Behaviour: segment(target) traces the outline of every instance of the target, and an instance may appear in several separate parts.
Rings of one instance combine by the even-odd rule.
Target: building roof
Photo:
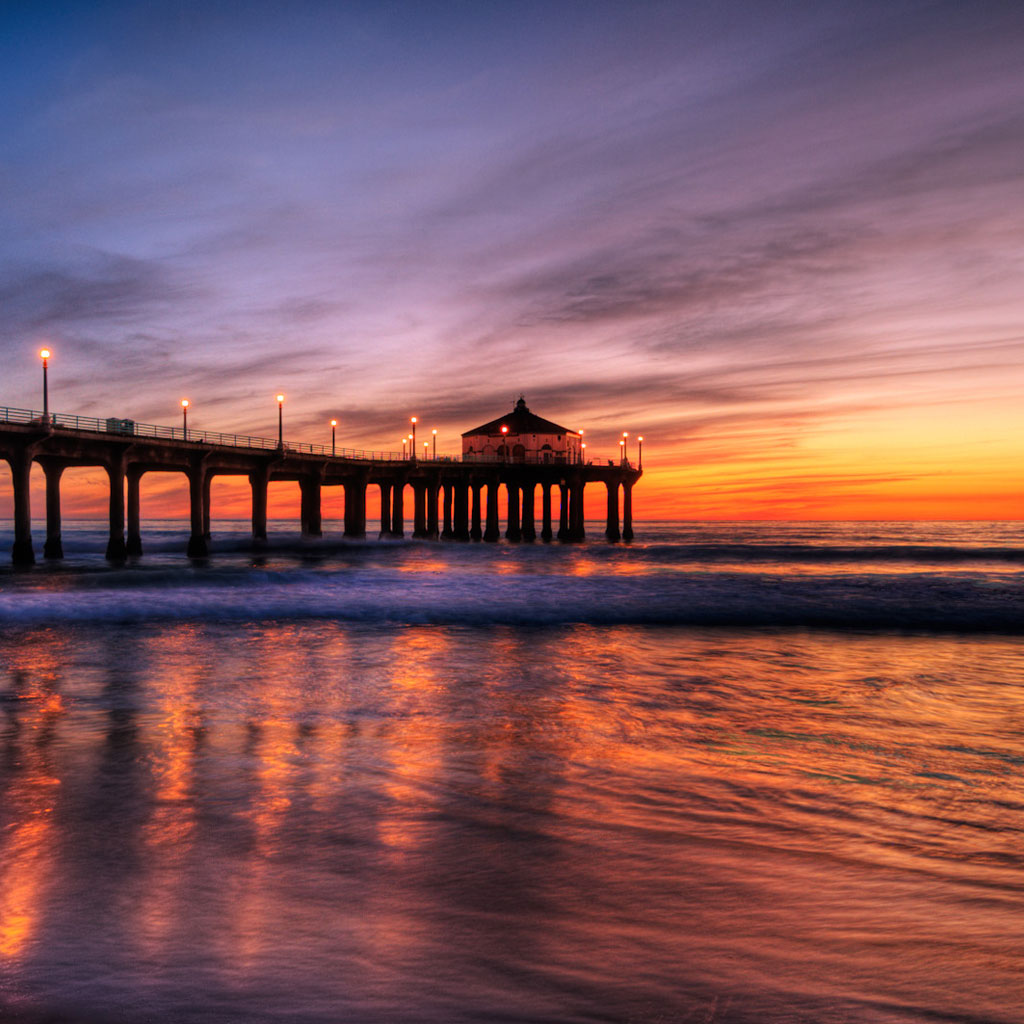
[[[509,435],[540,434],[553,434],[576,435],[575,431],[533,414],[526,405],[524,397],[520,397],[512,412],[461,434],[463,438],[480,435],[487,436],[501,435],[501,426],[507,426]]]

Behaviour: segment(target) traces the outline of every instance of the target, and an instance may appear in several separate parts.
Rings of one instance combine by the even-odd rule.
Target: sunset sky
[[[522,392],[535,413],[587,432],[594,455],[612,456],[621,430],[645,435],[645,476],[636,493],[638,518],[1021,518],[1024,514],[1024,4],[1008,2],[602,3],[571,0],[430,3],[12,2],[0,6],[0,301],[1,405],[41,407],[40,345],[51,346],[51,410],[176,425],[186,395],[194,428],[276,436],[276,391],[286,393],[286,434],[297,440],[330,442],[329,418],[339,418],[339,445],[393,450],[411,414],[439,432],[439,451],[459,451],[459,433],[507,410]],[[84,473],[69,476],[65,515],[103,510],[102,480]],[[185,508],[185,479],[143,485],[150,513]],[[0,472],[0,514],[10,515],[9,476]]]

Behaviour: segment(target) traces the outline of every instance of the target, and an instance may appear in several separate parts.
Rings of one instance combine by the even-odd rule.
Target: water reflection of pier
[[[584,541],[584,491],[587,483],[604,484],[607,494],[606,539],[632,539],[632,488],[643,472],[627,462],[558,464],[464,462],[449,458],[406,459],[392,453],[344,451],[338,453],[313,445],[280,445],[266,439],[192,432],[185,437],[182,428],[152,427],[121,421],[49,416],[11,408],[0,420],[0,457],[9,463],[13,488],[15,538],[11,556],[15,564],[31,564],[35,558],[31,532],[30,480],[33,463],[43,468],[46,490],[46,537],[43,553],[46,558],[62,558],[60,478],[68,467],[101,467],[109,480],[109,560],[141,554],[140,480],[149,472],[181,472],[188,478],[191,521],[187,552],[190,557],[206,557],[211,533],[211,483],[216,476],[245,477],[251,488],[253,546],[266,546],[268,485],[274,481],[287,481],[299,484],[301,535],[313,539],[322,536],[321,489],[340,486],[344,493],[344,537],[366,537],[368,488],[380,488],[380,536],[402,538],[411,512],[411,534],[414,538],[491,541]]]

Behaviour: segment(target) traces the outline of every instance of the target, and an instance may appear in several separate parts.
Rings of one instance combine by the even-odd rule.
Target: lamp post
[[[42,348],[39,353],[42,362],[43,376],[43,404],[44,418],[49,424],[48,398],[48,360],[51,354],[49,348]]]
[[[403,460],[407,459],[408,455],[407,449],[408,441],[408,437],[402,437],[402,456]]]
[[[644,438],[641,434],[638,439],[638,468],[642,471],[642,446]]]
[[[502,445],[503,461],[507,463],[508,461],[508,447],[507,443],[508,427],[507,425],[502,425],[501,430],[503,437]]]
[[[625,462],[625,440],[619,440],[620,450],[620,465],[623,465]]]
[[[413,462],[416,458],[416,431],[417,417],[412,415],[411,419],[412,429],[412,433],[410,436],[412,444],[411,450]]]
[[[580,463],[583,461],[583,456],[582,452],[586,446],[583,440],[584,435],[584,431],[582,428],[579,432],[580,443],[580,447],[577,451],[577,462]]]
[[[433,445],[432,452],[432,457],[435,462],[436,460],[436,444],[437,430],[436,428],[432,430],[432,441]]]
[[[585,442],[581,442],[581,446],[580,459],[581,464],[585,464],[585,452],[587,446]]]
[[[283,409],[284,395],[279,393],[276,397],[279,409],[279,431],[278,448],[283,450]]]
[[[425,461],[427,458],[427,453],[429,446],[429,442],[425,441],[423,443],[424,453],[423,457]]]
[[[187,441],[187,415],[190,402],[187,398],[183,398],[180,403],[182,408],[183,418],[183,439]]]
[[[628,463],[628,437],[629,435],[627,431],[624,431],[622,435],[623,441],[623,460]]]
[[[331,419],[330,423],[331,427],[332,445],[331,444],[332,453],[332,457],[334,457],[336,453],[336,435],[337,419]]]

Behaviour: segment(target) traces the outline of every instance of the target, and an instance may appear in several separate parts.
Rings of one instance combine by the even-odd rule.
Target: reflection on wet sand
[[[877,637],[699,632],[582,626],[557,630],[402,628],[385,631],[318,622],[214,628],[183,624],[77,634],[71,644],[27,633],[4,646],[0,859],[0,958],[20,1005],[168,1021],[235,1020],[479,1020],[496,1011],[514,1020],[663,1019],[869,1021],[872,1006],[910,1007],[906,1015],[956,1011],[994,1021],[1021,980],[1019,748],[1012,739],[1024,726],[1019,650],[1001,639]]]

